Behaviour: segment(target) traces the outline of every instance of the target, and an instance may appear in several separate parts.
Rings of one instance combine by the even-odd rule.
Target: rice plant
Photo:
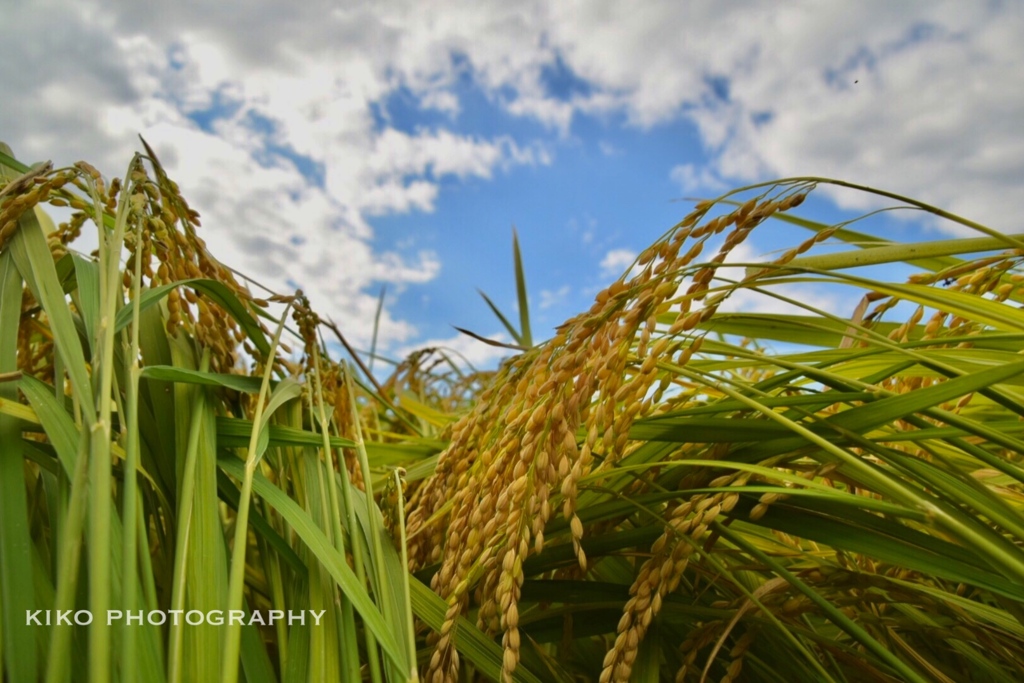
[[[105,180],[91,165],[29,167],[0,147],[0,576],[4,675],[8,681],[537,681],[1015,681],[1024,677],[1024,480],[1021,240],[906,198],[857,187],[979,232],[977,237],[905,245],[790,215],[816,187],[840,181],[803,177],[751,186],[704,202],[641,254],[633,267],[546,341],[535,342],[524,304],[518,332],[487,299],[517,342],[516,354],[492,372],[473,371],[436,349],[396,362],[389,377],[379,380],[345,341],[343,329],[320,319],[303,293],[254,295],[245,279],[219,264],[200,237],[199,219],[147,146],[121,179]],[[770,261],[745,264],[729,260],[750,235],[778,219],[808,230],[807,239]],[[837,312],[786,295],[793,286],[856,292],[860,304]],[[730,297],[772,296],[797,313],[726,313]],[[891,264],[913,268],[909,280],[870,278],[859,268]],[[84,229],[96,230],[100,247],[92,256],[75,252],[74,241]],[[69,220],[54,226],[41,206],[69,206]],[[527,301],[516,242],[517,296]]]

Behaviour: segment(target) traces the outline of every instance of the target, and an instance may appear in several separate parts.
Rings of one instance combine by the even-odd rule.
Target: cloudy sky
[[[143,134],[203,218],[203,236],[220,259],[281,292],[299,287],[359,345],[368,345],[379,290],[388,288],[380,341],[393,354],[419,344],[447,344],[483,361],[493,349],[457,335],[452,324],[497,337],[502,328],[476,293],[479,286],[510,313],[515,309],[510,227],[519,231],[538,336],[589,304],[596,289],[618,275],[638,252],[690,210],[683,197],[713,196],[734,185],[783,176],[823,174],[919,197],[1002,230],[1021,233],[1018,203],[1024,174],[1024,3],[1014,1],[702,2],[293,2],[253,0],[243,6],[210,0],[176,3],[40,0],[5,7],[0,34],[6,57],[0,61],[0,135],[22,160],[90,161],[108,175],[121,175]],[[825,221],[869,206],[856,196],[836,194],[807,208]],[[745,253],[754,258],[785,246],[786,232],[771,228],[756,235]],[[947,228],[901,221],[883,227],[891,238],[920,238]]]

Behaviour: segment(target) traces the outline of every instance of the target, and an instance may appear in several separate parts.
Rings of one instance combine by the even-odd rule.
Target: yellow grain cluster
[[[492,634],[502,633],[504,678],[508,680],[520,660],[519,604],[525,558],[544,547],[544,527],[559,507],[571,530],[571,540],[581,572],[587,570],[583,525],[576,513],[578,486],[584,477],[612,469],[630,450],[629,430],[634,421],[656,409],[671,379],[658,365],[684,366],[699,349],[702,337],[694,329],[713,315],[725,297],[712,285],[716,270],[757,225],[776,212],[797,206],[810,188],[799,184],[777,188],[773,197],[765,193],[730,212],[701,223],[714,204],[704,201],[667,235],[643,252],[632,270],[599,294],[592,308],[561,326],[554,338],[507,363],[470,413],[452,427],[450,446],[441,454],[435,473],[412,497],[408,522],[410,563],[414,569],[440,564],[431,585],[447,601],[448,609],[426,676],[429,682],[456,681],[459,662],[453,643],[456,620],[476,601],[479,626]],[[602,680],[627,680],[639,644],[664,595],[676,587],[697,540],[715,516],[737,502],[735,496],[719,495],[693,499],[674,510],[666,534],[655,545],[653,559],[644,564],[622,618],[617,638],[606,659]],[[700,268],[691,266],[711,239],[725,235],[716,256]],[[786,262],[829,235],[818,235],[779,261]],[[659,325],[658,317],[675,315],[668,328]]]
[[[67,255],[66,246],[78,236],[84,223],[103,211],[112,217],[119,209],[118,197],[123,192],[129,193],[123,245],[128,257],[123,276],[126,293],[130,294],[137,259],[141,259],[140,272],[144,287],[155,287],[193,278],[211,279],[225,285],[250,306],[260,303],[235,278],[232,273],[209,254],[204,242],[196,233],[200,217],[182,198],[176,183],[168,178],[152,151],[148,150],[156,178],[151,178],[139,155],[132,161],[126,180],[114,178],[108,185],[94,167],[83,161],[71,167],[55,170],[48,164],[38,166],[3,187],[0,208],[0,249],[14,231],[22,214],[41,204],[73,208],[72,216],[47,236],[54,259],[58,261]],[[252,357],[258,354],[244,332],[216,302],[191,287],[183,286],[170,290],[167,300],[167,330],[173,334],[184,325],[204,345],[212,349],[211,369],[220,372],[237,371],[238,349],[242,346]],[[40,378],[52,377],[52,368],[26,368]],[[26,362],[34,355],[42,359],[53,354],[18,354]],[[26,291],[26,308],[31,308],[31,294]]]

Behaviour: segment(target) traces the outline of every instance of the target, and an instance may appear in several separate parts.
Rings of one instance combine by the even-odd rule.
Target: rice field
[[[6,682],[318,681],[694,681],[1016,681],[1024,679],[1024,272],[1024,235],[1006,235],[906,197],[818,177],[762,183],[702,202],[639,255],[634,265],[545,341],[534,341],[518,243],[513,246],[520,314],[516,325],[490,304],[517,343],[497,370],[470,369],[436,348],[399,359],[378,375],[300,291],[262,295],[208,252],[197,213],[145,143],[121,178],[106,179],[90,164],[28,166],[0,144],[0,659]],[[975,237],[906,244],[799,216],[805,197],[826,184],[858,189],[977,233]],[[780,219],[806,230],[806,239],[757,264],[734,261],[749,235]],[[852,310],[823,310],[787,295],[793,286],[854,294]],[[734,312],[729,299],[755,294],[786,303],[791,313]],[[100,247],[90,255],[75,249],[82,232],[95,232]],[[44,209],[66,206],[71,217],[57,225]],[[912,275],[879,280],[879,265]]]

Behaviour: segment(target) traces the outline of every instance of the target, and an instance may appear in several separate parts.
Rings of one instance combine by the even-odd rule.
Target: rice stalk
[[[3,667],[10,680],[238,680],[597,680],[1018,680],[1024,675],[1023,424],[1021,242],[912,199],[859,187],[980,232],[981,238],[906,245],[791,215],[811,190],[830,180],[807,177],[756,185],[704,202],[653,244],[583,312],[538,344],[529,326],[524,269],[514,240],[519,330],[497,312],[522,351],[491,372],[468,368],[443,350],[428,349],[396,362],[381,381],[300,293],[259,298],[207,251],[196,214],[147,146],[122,179],[105,180],[90,165],[28,167],[0,150],[6,180],[0,190],[0,437],[6,457],[1,472]],[[324,609],[321,626],[23,626],[20,609],[86,609],[242,609],[247,616],[288,609]],[[808,228],[812,234],[768,263],[733,264],[735,250],[771,218]],[[850,311],[822,311],[789,286],[858,292]],[[731,313],[722,306],[739,294],[769,297],[797,313]],[[902,262],[920,270],[901,283],[866,277],[857,267]],[[343,341],[355,366],[334,358],[320,336],[321,324]],[[95,258],[74,251],[77,235],[95,227],[102,237]],[[53,226],[36,208],[47,203],[72,209],[67,221]],[[821,255],[822,245],[852,241],[865,248]]]

